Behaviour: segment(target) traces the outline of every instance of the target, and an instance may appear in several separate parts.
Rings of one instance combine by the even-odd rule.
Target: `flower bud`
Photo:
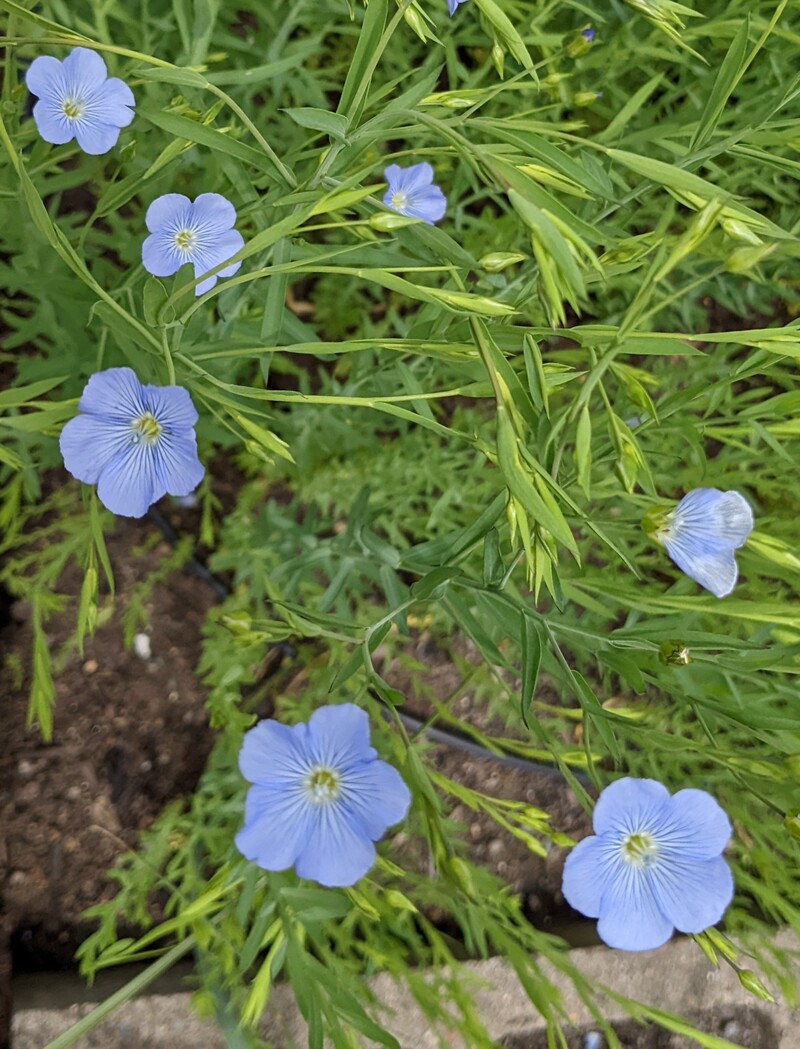
[[[569,39],[565,49],[568,56],[572,58],[577,58],[587,53],[591,47],[595,36],[595,31],[591,27],[587,27],[582,31],[572,35]]]
[[[512,265],[525,260],[526,256],[522,254],[513,252],[492,252],[480,258],[480,264],[483,269],[491,273],[498,273]]]
[[[581,92],[577,92],[573,97],[573,104],[579,107],[585,107],[594,103],[597,99],[602,98],[603,92],[583,91]]]
[[[372,215],[369,220],[369,224],[374,228],[386,232],[401,228],[418,223],[423,220],[414,217],[406,216],[394,213],[394,214],[381,212]]]

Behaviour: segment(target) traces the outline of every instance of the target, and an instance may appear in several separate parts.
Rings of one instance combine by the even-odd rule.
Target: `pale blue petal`
[[[124,120],[124,126],[131,122],[134,114],[127,108],[135,106],[135,98],[131,89],[124,81],[118,78],[109,78],[102,87],[102,103],[110,109],[113,107],[115,122],[117,118]]]
[[[198,459],[196,434],[192,428],[187,431],[175,433],[164,432],[152,447],[152,466],[154,477],[153,502],[165,495],[185,496],[193,492],[203,479],[206,470]]]
[[[720,856],[700,862],[679,862],[663,856],[648,873],[652,880],[653,892],[660,910],[679,931],[686,933],[698,933],[721,920],[733,897],[734,885],[732,873],[727,863]]]
[[[427,162],[422,162],[403,169],[397,168],[400,172],[395,189],[413,196],[432,185],[434,174],[432,166]]]
[[[571,907],[588,917],[599,918],[601,901],[606,884],[610,877],[609,850],[602,840],[595,836],[590,836],[579,842],[570,852],[566,860],[563,873],[562,890],[564,897]]]
[[[679,535],[688,534],[694,536],[720,540],[736,548],[742,546],[747,540],[754,525],[752,510],[746,499],[737,491],[722,491],[711,488],[698,488],[688,493],[677,505],[671,516],[670,531]]]
[[[91,90],[103,83],[107,77],[107,67],[102,57],[95,51],[81,47],[75,47],[63,61],[63,68],[69,85],[74,89],[84,91]]]
[[[244,238],[237,230],[229,230],[216,236],[213,242],[206,247],[201,248],[197,255],[194,268],[196,278],[201,276],[238,252],[244,246]],[[217,278],[231,276],[241,268],[241,261],[237,261],[225,267],[219,272],[196,286],[196,296],[203,294],[216,284]]]
[[[738,577],[738,568],[735,558],[734,547],[723,540],[682,531],[674,538],[663,541],[666,551],[675,564],[689,577],[719,598],[729,595],[734,588]]]
[[[413,192],[409,196],[407,205],[401,211],[409,216],[419,218],[430,224],[434,223],[442,218],[446,211],[447,203],[445,195],[438,186],[430,186],[425,189]]]
[[[455,13],[458,6],[462,3],[466,2],[466,0],[448,0],[448,6],[450,17]]]
[[[613,876],[607,881],[601,902],[597,931],[602,940],[613,948],[630,951],[639,951],[657,948],[667,942],[673,932],[674,924],[662,913],[648,873],[624,862],[620,863],[613,868]]]
[[[179,386],[165,386],[143,385],[142,390],[142,399],[147,408],[154,416],[167,433],[188,429],[194,426],[199,417],[187,390]]]
[[[352,703],[319,707],[312,715],[308,724],[308,750],[313,762],[333,768],[342,772],[351,766],[376,759],[377,754],[369,742],[370,731],[368,715]]]
[[[78,405],[78,411],[99,416],[103,418],[128,424],[147,410],[143,395],[143,388],[132,369],[125,367],[109,369],[93,374],[87,382]]]
[[[299,795],[255,785],[248,792],[245,804],[245,822],[235,839],[236,846],[243,855],[263,869],[271,871],[280,871],[294,865],[310,838],[314,834],[317,814]]]
[[[648,828],[668,855],[679,857],[683,860],[705,860],[720,856],[731,838],[732,826],[726,813],[711,795],[701,790],[689,788],[676,792],[662,808],[657,821]]]
[[[104,506],[117,515],[138,518],[143,516],[160,495],[154,495],[154,474],[152,462],[152,450],[144,442],[131,443],[108,463],[101,472],[97,486],[98,497]]]
[[[663,784],[651,779],[639,779],[624,777],[607,786],[602,792],[595,806],[593,817],[593,826],[598,835],[612,834],[618,836],[646,829],[660,816],[661,811],[670,798],[669,792]]]
[[[204,193],[197,197],[192,207],[191,228],[200,233],[207,233],[213,236],[217,236],[231,229],[236,220],[236,211],[232,204],[223,196],[217,193]]]
[[[63,88],[63,69],[61,61],[51,56],[39,56],[32,62],[25,75],[25,82],[28,89],[32,94],[40,98],[52,95],[61,95]]]
[[[249,783],[294,789],[300,783],[312,764],[308,757],[307,748],[308,728],[306,724],[298,724],[290,727],[273,720],[264,720],[248,731],[244,736],[239,758],[239,769]]]
[[[187,260],[176,248],[173,236],[167,232],[161,231],[152,234],[145,239],[142,246],[142,264],[146,271],[155,276],[164,277],[174,275]]]
[[[33,116],[39,133],[42,139],[51,144],[60,145],[71,141],[75,136],[75,123],[68,120],[59,105],[49,95],[36,103],[33,108]]]
[[[361,828],[357,820],[341,802],[317,806],[317,818],[313,833],[296,861],[296,872],[301,878],[312,879],[325,886],[332,887],[345,887],[353,885],[370,870],[374,863],[376,855],[374,845]]]
[[[348,767],[343,773],[342,784],[342,799],[363,827],[367,836],[374,841],[380,838],[388,828],[404,819],[409,808],[411,797],[409,790],[396,769],[384,761],[376,760]]]
[[[148,207],[145,217],[145,223],[149,233],[157,233],[163,230],[176,231],[185,227],[188,223],[192,206],[189,198],[181,194],[169,193],[156,198]]]
[[[59,444],[65,467],[69,473],[79,481],[89,484],[96,484],[104,468],[131,443],[131,431],[129,423],[112,422],[90,415],[78,415],[66,423],[60,435]]]
[[[87,116],[87,117],[74,122],[76,140],[83,151],[90,155],[101,155],[107,153],[117,142],[120,132],[120,128],[109,123],[103,123]]]

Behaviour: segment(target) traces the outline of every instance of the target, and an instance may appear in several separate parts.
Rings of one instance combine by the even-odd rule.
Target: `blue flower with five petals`
[[[392,210],[405,216],[422,219],[429,224],[433,224],[444,216],[447,204],[446,197],[440,188],[433,183],[433,168],[429,163],[424,162],[405,168],[393,163],[385,169],[384,176],[389,184],[382,202]]]
[[[396,769],[379,759],[369,742],[369,725],[366,713],[352,703],[318,708],[307,722],[288,727],[274,720],[261,721],[245,735],[239,759],[240,770],[251,785],[245,804],[245,822],[235,839],[237,848],[248,859],[267,871],[280,871],[293,866],[300,877],[314,880],[325,886],[350,887],[369,871],[375,861],[375,844],[389,826],[405,818],[411,795]]]
[[[236,220],[236,212],[232,204],[222,195],[215,193],[203,193],[192,202],[184,195],[171,193],[160,196],[150,204],[144,220],[150,233],[142,245],[142,261],[145,269],[156,277],[172,276],[185,264],[190,263],[194,266],[195,278],[199,278],[237,253],[244,246],[244,239],[238,231],[232,228]],[[234,262],[196,286],[196,295],[200,296],[213,287],[219,277],[233,276],[241,266],[241,262]]]
[[[645,517],[645,530],[657,541],[665,547],[670,557],[684,573],[719,598],[726,596],[732,592],[739,574],[734,551],[746,543],[754,524],[751,506],[738,491],[723,491],[712,488],[699,488],[691,491],[669,513],[662,510],[652,511]]]
[[[733,896],[733,877],[722,855],[731,835],[731,824],[726,814],[710,794],[698,789],[684,789],[671,796],[665,786],[651,779],[622,778],[601,791],[593,816],[595,835],[582,840],[569,854],[564,869],[562,891],[569,905],[587,916],[598,919],[597,933],[608,946],[636,952],[659,947],[669,939],[674,930],[697,934],[721,919]]]
[[[65,144],[74,138],[85,153],[96,155],[107,153],[116,143],[121,129],[132,123],[135,101],[132,91],[120,78],[108,78],[106,64],[99,54],[86,48],[76,46],[62,62],[51,56],[39,56],[32,62],[26,74],[25,81],[29,91],[39,99],[33,109],[33,116],[41,138],[52,144]]]
[[[106,508],[121,516],[140,517],[163,495],[185,496],[194,490],[203,478],[205,470],[198,458],[194,427],[198,416],[187,390],[178,386],[142,385],[131,368],[119,367],[96,373],[89,379],[78,405],[79,415],[67,422],[60,435],[60,447],[66,469],[79,481],[97,486],[98,497]]]

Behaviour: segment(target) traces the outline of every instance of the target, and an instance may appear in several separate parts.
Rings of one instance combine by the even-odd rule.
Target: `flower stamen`
[[[175,233],[174,238],[175,244],[179,251],[185,254],[190,254],[195,248],[197,244],[197,236],[195,232],[188,228],[183,228]]]
[[[407,193],[397,191],[391,197],[391,207],[397,210],[405,209],[408,205]]]
[[[151,413],[147,412],[131,421],[131,425],[133,432],[132,442],[137,444],[143,442],[148,445],[155,444],[161,435],[163,428]]]
[[[62,102],[62,110],[67,119],[75,121],[81,119],[85,113],[86,107],[77,97],[65,98]]]
[[[325,804],[335,801],[341,793],[341,776],[337,771],[325,766],[315,766],[307,775],[304,780],[304,786],[312,802],[316,804]]]
[[[652,835],[645,831],[637,831],[626,836],[622,843],[620,851],[623,860],[630,865],[638,869],[646,869],[652,867],[656,862],[660,849]]]

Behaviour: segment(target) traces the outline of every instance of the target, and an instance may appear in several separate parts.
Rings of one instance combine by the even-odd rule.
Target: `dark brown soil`
[[[24,600],[11,606],[11,620],[0,635],[0,701],[7,735],[0,759],[0,885],[2,889],[2,929],[11,938],[16,970],[67,967],[82,936],[81,911],[114,893],[105,872],[123,851],[136,845],[138,833],[149,825],[167,801],[193,790],[213,740],[204,715],[204,691],[194,674],[200,650],[200,627],[213,598],[206,584],[184,571],[172,573],[165,585],[156,585],[145,605],[147,623],[139,630],[148,638],[150,653],[124,649],[121,616],[131,589],[147,577],[173,550],[162,540],[153,545],[153,523],[121,521],[107,540],[118,596],[114,617],[87,640],[83,657],[73,650],[57,678],[53,742],[43,743],[37,726],[26,727],[28,680],[16,681],[7,657],[16,653],[27,673],[31,632]],[[70,634],[76,613],[74,603],[48,623],[50,651],[57,652]],[[59,584],[61,593],[79,593],[80,572],[72,567]]]
[[[470,858],[493,871],[522,897],[524,909],[531,923],[548,931],[583,919],[566,904],[560,889],[567,850],[540,839],[548,853],[544,857],[529,849],[524,842],[499,826],[488,813],[475,812],[462,802],[450,801],[448,812],[452,819],[463,825]],[[436,744],[428,751],[428,760],[438,772],[473,790],[502,799],[524,801],[549,813],[552,829],[578,840],[591,832],[591,821],[558,771],[515,768],[495,758],[481,758],[459,749],[457,745]],[[424,634],[414,641],[407,652],[424,667],[424,693],[415,688],[415,679],[392,663],[381,668],[386,680],[406,696],[408,711],[425,720],[433,713],[430,697],[441,703],[460,692],[450,707],[452,715],[488,735],[507,735],[509,730],[500,719],[487,712],[483,703],[475,703],[468,689],[461,693],[462,677],[451,656]],[[480,657],[463,638],[452,642],[462,661],[475,662]],[[537,698],[550,702],[559,701],[542,676],[537,687]],[[401,845],[412,850],[415,843],[402,841]]]

